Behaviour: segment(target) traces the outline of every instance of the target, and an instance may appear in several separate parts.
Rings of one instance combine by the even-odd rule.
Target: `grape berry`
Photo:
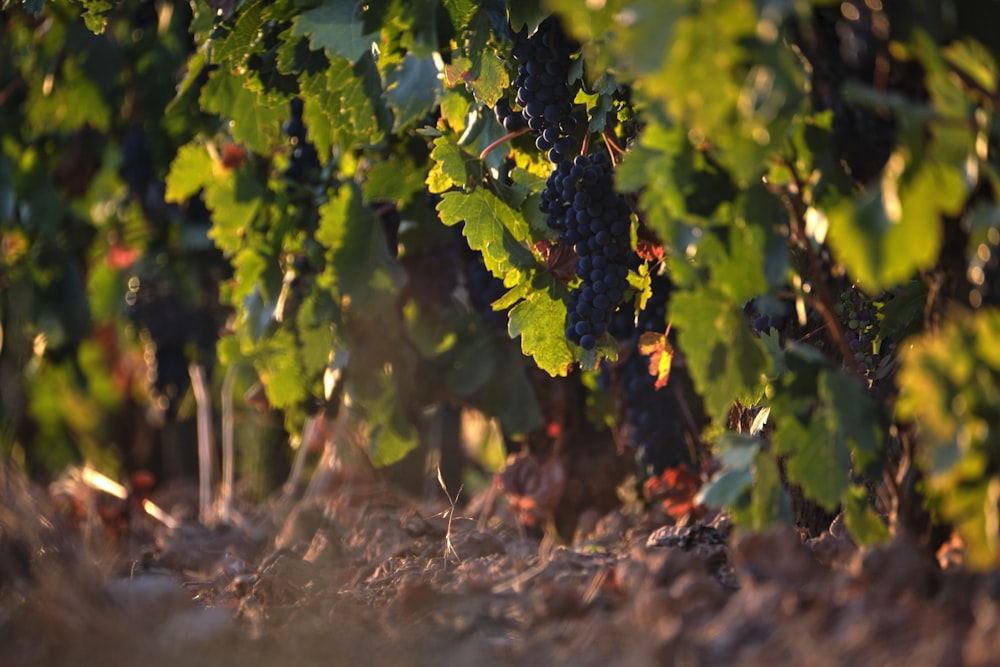
[[[290,105],[290,120],[284,123],[282,130],[289,137],[292,151],[288,166],[284,173],[287,178],[296,182],[305,182],[310,174],[321,169],[317,151],[313,145],[307,141],[307,128],[303,120],[304,103],[300,98],[292,98]]]

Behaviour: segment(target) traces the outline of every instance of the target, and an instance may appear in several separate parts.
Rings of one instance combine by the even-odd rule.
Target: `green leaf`
[[[996,528],[996,517],[1000,509],[1000,482],[995,463],[1000,452],[1000,407],[996,399],[1000,391],[1000,309],[984,308],[976,312],[952,311],[939,330],[910,338],[901,353],[897,380],[900,392],[896,407],[897,419],[915,422],[920,466],[925,475],[928,494],[945,518],[955,523],[966,544],[970,563],[975,567],[991,567],[1000,561],[1000,535]]]
[[[178,151],[171,165],[170,170],[166,178],[166,201],[180,203],[193,196],[215,179],[212,159],[206,147],[199,142],[195,141],[184,145]]]
[[[879,474],[883,459],[884,434],[881,428],[881,416],[877,405],[868,393],[867,388],[856,379],[841,371],[828,371],[820,374],[817,388],[819,400],[830,409],[831,420],[837,431],[837,439],[844,438],[851,446],[855,464],[859,472],[868,469],[874,474]]]
[[[481,52],[477,72],[475,69],[475,78],[469,79],[467,83],[479,101],[490,107],[495,106],[498,100],[506,94],[511,82],[504,63],[492,50],[487,49]]]
[[[491,337],[483,336],[476,336],[470,339],[465,340],[453,350],[448,359],[448,364],[445,374],[445,386],[451,391],[463,396],[469,396],[478,391],[489,381],[496,371],[496,352]]]
[[[307,397],[306,385],[303,381],[304,372],[299,355],[299,346],[291,329],[285,328],[276,331],[263,342],[262,351],[254,362],[262,380],[269,403],[277,409],[291,408],[304,401]]]
[[[288,114],[287,106],[284,100],[266,96],[255,91],[255,85],[250,79],[249,75],[239,76],[220,69],[212,72],[202,91],[200,99],[203,109],[230,120],[229,130],[236,141],[244,144],[254,152],[268,154],[272,146],[283,144],[285,139],[281,136],[281,127]]]
[[[749,523],[754,530],[760,530],[780,521],[789,521],[791,517],[791,506],[790,499],[781,478],[780,472],[776,463],[773,458],[764,452],[760,452],[757,457],[754,470],[754,483],[751,493],[751,500],[749,510]]]
[[[205,204],[212,212],[213,225],[208,235],[225,254],[233,255],[240,249],[247,228],[251,225],[263,203],[261,197],[263,192],[258,182],[249,174],[241,170],[235,170],[217,176],[205,185]]]
[[[269,0],[256,0],[240,7],[239,13],[231,30],[221,39],[217,38],[213,40],[211,52],[213,63],[230,68],[234,68],[243,64],[254,50],[253,46],[260,38],[262,16],[265,9],[272,4]]]
[[[379,84],[372,80],[371,59],[367,56],[354,65],[343,59],[334,59],[325,72],[304,76],[301,80],[302,96],[305,103],[304,118],[309,128],[309,136],[314,142],[320,155],[328,154],[333,144],[340,143],[345,147],[378,142],[383,135],[379,114],[378,97],[381,91]]]
[[[374,165],[366,174],[362,187],[366,203],[377,202],[394,202],[400,208],[405,208],[417,195],[425,192],[423,176],[420,168],[407,158],[393,155]]]
[[[377,467],[383,467],[401,460],[419,444],[418,432],[415,427],[397,413],[393,413],[390,421],[376,421],[369,432],[369,441],[367,449],[371,463]]]
[[[740,399],[747,404],[753,404],[762,391],[769,360],[764,348],[758,339],[753,336],[746,324],[741,303],[735,302],[715,288],[703,287],[695,290],[679,292],[674,295],[669,309],[670,319],[678,330],[679,346],[684,351],[697,388],[704,398],[710,416],[724,424],[733,400]]]
[[[390,108],[395,115],[392,131],[397,132],[424,117],[438,106],[443,94],[443,89],[434,57],[419,58],[409,53],[404,59],[400,66],[385,74],[385,97]]]
[[[574,360],[573,353],[565,337],[565,325],[567,314],[566,302],[555,293],[559,289],[566,289],[553,283],[548,278],[537,278],[532,286],[536,288],[510,311],[509,320],[509,333],[512,338],[520,337],[523,354],[533,357],[538,367],[553,376],[563,376],[567,374]]]
[[[395,293],[405,281],[405,273],[388,249],[382,227],[372,212],[362,204],[360,194],[354,186],[344,186],[320,208],[320,222],[315,238],[328,249],[329,267],[339,294],[351,296],[352,302],[363,308],[370,300],[376,298],[374,292]]]
[[[846,528],[857,543],[862,546],[868,546],[888,543],[891,537],[887,526],[869,504],[867,489],[863,486],[852,484],[845,494],[842,501]]]
[[[107,16],[113,8],[112,3],[107,0],[83,0],[83,4],[86,10],[83,16],[87,28],[95,34],[102,34],[105,29],[107,21]]]
[[[866,190],[853,201],[849,200],[827,212],[830,222],[829,239],[839,259],[843,261],[854,278],[867,289],[873,291],[891,287],[908,279],[918,270],[930,268],[937,259],[943,238],[942,215],[957,215],[966,199],[967,187],[961,172],[936,161],[924,160],[902,167],[902,157],[897,152],[884,171],[881,183]]]
[[[848,476],[850,471],[850,452],[840,438],[835,437],[834,426],[822,415],[815,415],[806,426],[793,417],[781,415],[773,439],[776,454],[787,455],[786,466],[789,480],[801,486],[805,495],[821,504],[825,508],[832,511],[837,507],[849,484]]]
[[[73,132],[87,126],[103,132],[109,131],[112,120],[112,113],[97,82],[89,78],[75,58],[68,56],[58,77],[47,95],[41,86],[29,87],[26,114],[26,123],[37,136],[46,136],[56,131]]]
[[[433,165],[427,176],[428,189],[433,193],[438,194],[446,192],[454,187],[467,188],[470,184],[481,177],[482,171],[482,165],[478,158],[470,154],[449,136],[441,136],[434,139],[431,154]]]
[[[753,477],[750,467],[742,469],[724,470],[718,473],[702,488],[697,497],[696,502],[714,508],[728,508],[737,502],[751,489],[753,482]]]
[[[437,207],[442,222],[448,226],[464,222],[463,233],[471,248],[481,252],[487,267],[496,277],[503,278],[513,269],[530,269],[535,267],[535,259],[532,253],[520,240],[527,237],[527,225],[516,212],[487,190],[480,188],[468,193],[446,192]]]
[[[293,36],[307,36],[314,49],[324,49],[331,58],[339,57],[354,62],[366,53],[370,53],[379,36],[376,32],[364,33],[362,22],[357,14],[358,3],[353,0],[326,0],[323,4],[303,12],[295,18],[292,32]]]

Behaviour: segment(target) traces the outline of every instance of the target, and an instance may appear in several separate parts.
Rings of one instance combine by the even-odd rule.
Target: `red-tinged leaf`
[[[657,242],[646,239],[640,237],[637,241],[636,253],[642,260],[653,262],[658,262],[663,260],[665,256],[665,252],[662,244]]]
[[[639,342],[639,352],[649,358],[649,374],[656,378],[655,388],[659,389],[667,385],[670,373],[674,351],[668,339],[669,325],[666,332],[662,333],[652,332],[646,332],[641,335]]]
[[[546,266],[556,279],[563,283],[568,283],[575,279],[577,274],[576,267],[578,257],[573,247],[567,244],[560,244],[554,245],[543,239],[535,244],[534,248],[544,262]]]
[[[700,516],[705,510],[704,506],[698,504],[695,500],[701,485],[700,477],[683,464],[677,467],[666,469],[660,476],[651,478],[646,481],[644,487],[644,495],[649,502],[659,502],[665,513],[674,518],[679,520],[689,515]]]

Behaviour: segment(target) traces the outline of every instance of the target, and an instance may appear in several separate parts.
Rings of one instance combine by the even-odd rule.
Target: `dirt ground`
[[[231,522],[208,528],[190,519],[197,491],[181,488],[162,494],[156,501],[182,521],[170,528],[120,501],[60,497],[8,471],[0,476],[0,667],[212,665],[269,666],[384,665],[1000,665],[1000,575],[973,574],[956,565],[943,569],[901,538],[886,548],[858,551],[835,522],[830,533],[806,543],[790,528],[743,536],[731,530],[725,516],[709,516],[686,526],[670,525],[665,516],[616,512],[585,518],[573,544],[527,533],[503,510],[487,514],[483,497],[453,512],[448,503],[419,504],[382,485],[345,488],[306,501],[278,500],[263,506],[237,509]]]

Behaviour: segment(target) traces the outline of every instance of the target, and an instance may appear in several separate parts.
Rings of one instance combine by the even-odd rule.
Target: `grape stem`
[[[504,143],[517,137],[529,131],[529,127],[525,127],[509,133],[496,140],[484,148],[479,155],[479,160],[484,160],[489,153]]]
[[[771,187],[772,192],[779,195],[789,212],[790,219],[789,232],[789,243],[803,251],[806,258],[809,282],[812,288],[810,302],[822,317],[831,340],[840,351],[845,365],[851,374],[860,377],[862,373],[834,307],[833,300],[822,274],[816,254],[805,232],[805,215],[807,207],[803,198],[804,185],[792,161],[780,155],[777,160],[790,172],[793,181],[790,186],[778,187]]]
[[[605,143],[609,150],[612,160],[616,165],[620,160],[621,156],[624,156],[626,152],[619,143],[617,137],[611,128],[606,127],[602,134]]]

